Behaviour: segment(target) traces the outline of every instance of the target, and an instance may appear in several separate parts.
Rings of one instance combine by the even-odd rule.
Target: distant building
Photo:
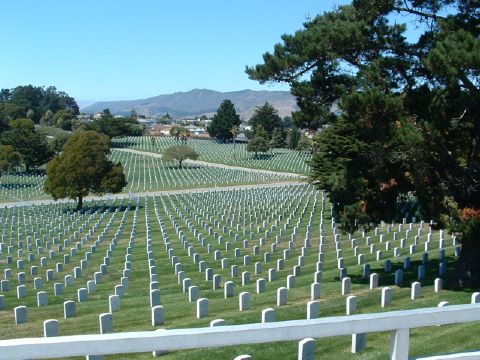
[[[172,129],[173,125],[154,124],[149,129],[149,131],[150,135],[161,136],[169,136],[170,134],[170,130]]]
[[[76,119],[81,123],[91,122],[93,119],[94,118],[90,115],[82,114],[76,116]]]
[[[137,120],[139,124],[144,125],[147,127],[152,125],[156,123],[156,119],[152,118],[138,118],[137,116]]]
[[[208,133],[207,132],[205,128],[200,127],[193,125],[189,125],[185,127],[185,128],[189,130],[192,135],[196,136],[200,135],[204,135]]]
[[[154,124],[149,127],[148,131],[150,135],[155,136],[170,136],[170,131],[174,125]],[[209,138],[209,134],[204,128],[193,125],[189,125],[184,128],[189,130],[191,134],[191,137],[198,138]]]

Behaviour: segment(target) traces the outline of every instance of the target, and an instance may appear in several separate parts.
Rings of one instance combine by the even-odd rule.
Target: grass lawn
[[[165,324],[157,328],[207,327],[213,319],[224,319],[228,325],[261,322],[261,310],[271,307],[276,310],[276,321],[304,319],[319,255],[320,224],[323,220],[325,252],[320,308],[320,317],[345,315],[345,295],[341,295],[337,257],[330,219],[330,205],[327,200],[323,203],[321,194],[308,185],[265,188],[143,198],[129,205],[126,200],[113,202],[87,203],[91,210],[81,214],[68,211],[62,204],[24,208],[0,209],[3,243],[0,270],[11,268],[10,291],[4,291],[6,310],[0,312],[0,339],[41,336],[45,319],[59,319],[61,335],[99,333],[99,315],[108,311],[108,297],[121,280],[128,248],[132,249],[132,270],[128,288],[121,302],[121,310],[113,315],[115,332],[126,331],[155,330],[151,325],[149,297],[150,278],[147,248],[150,244],[157,270],[161,301],[165,311]],[[353,235],[372,272],[379,273],[379,288],[370,291],[347,235],[341,235],[343,257],[353,284],[351,294],[358,297],[358,313],[376,312],[437,306],[440,301],[448,301],[452,304],[470,304],[471,292],[444,290],[434,293],[433,282],[438,275],[439,261],[439,232],[433,232],[421,299],[410,301],[410,285],[416,278],[428,232],[427,224],[420,233],[416,253],[408,255],[408,246],[413,243],[420,224],[413,224],[399,258],[393,258],[393,247],[399,247],[408,225],[399,231],[396,223],[389,233],[386,227],[380,228],[378,235],[357,233]],[[429,355],[480,348],[476,335],[480,328],[479,323],[415,329],[411,333],[410,356]],[[279,343],[170,352],[161,357],[166,359],[211,358],[232,359],[239,354],[250,354],[255,359],[297,359],[297,342]],[[351,338],[346,336],[317,340],[316,358],[355,359],[388,359],[390,333],[368,334],[367,349],[357,354],[350,354]],[[112,251],[108,272],[86,302],[77,303],[77,318],[63,319],[63,301],[77,299],[76,294],[99,269],[115,237],[117,244]],[[195,304],[190,302],[178,283],[167,248],[172,248],[186,275],[200,290],[200,297],[209,298],[209,316],[197,320]],[[49,304],[43,307],[36,307],[36,297],[30,265],[38,266],[38,277],[45,278],[46,269],[54,269],[83,237],[84,244],[56,276],[54,281],[46,282],[42,290],[48,292]],[[311,244],[306,251],[295,288],[288,290],[288,305],[276,306],[276,289],[286,285],[286,279],[298,261],[308,231]],[[225,299],[223,289],[213,289],[212,281],[205,281],[205,274],[193,260],[193,253],[198,254],[208,268],[221,276],[223,282],[231,280],[235,283],[235,297]],[[53,295],[53,282],[60,282],[78,266],[87,252],[91,252],[91,259],[79,278],[59,296]],[[268,269],[277,268],[278,259],[284,259],[284,270],[278,270],[276,279],[266,283],[266,293],[256,294],[255,281],[260,278],[267,279]],[[405,271],[402,287],[393,285],[393,272],[402,267],[405,256],[411,257],[411,268]],[[28,324],[14,325],[13,307],[25,304],[28,308]],[[22,271],[26,274],[27,298],[16,298],[17,273]],[[455,261],[451,235],[445,234],[445,253],[449,271],[453,268]],[[384,285],[393,288],[393,304],[383,310],[380,305],[381,289]],[[238,294],[243,291],[251,292],[252,309],[242,312],[238,310]],[[231,265],[237,265],[239,275],[247,270],[251,277],[250,283],[242,285],[241,276],[231,277]],[[362,234],[383,251],[383,259],[378,262]],[[105,358],[148,359],[152,354],[111,355]],[[229,264],[222,270],[221,260],[213,260],[216,249]],[[393,271],[385,274],[383,265],[386,258],[393,262]],[[287,258],[283,256],[295,231],[296,238]],[[24,259],[24,270],[18,270],[15,263],[19,259]],[[255,275],[255,262],[261,263],[262,271]],[[41,256],[47,257],[47,266],[40,267]],[[103,233],[103,240],[98,242],[93,253],[91,247]],[[29,251],[36,255],[30,264],[27,257]],[[385,250],[387,240],[391,242],[392,250]],[[19,238],[25,251],[19,253]],[[54,258],[50,259],[49,250],[55,250]],[[245,265],[244,255],[250,255],[249,262]],[[235,248],[240,250],[240,256],[235,257]],[[254,246],[258,246],[258,255],[254,254]],[[270,260],[264,258],[266,252],[270,253]],[[38,256],[39,246],[44,253]]]

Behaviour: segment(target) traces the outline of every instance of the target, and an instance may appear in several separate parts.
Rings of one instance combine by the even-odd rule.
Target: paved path
[[[281,181],[274,183],[261,183],[257,184],[235,185],[212,187],[206,187],[182,189],[161,190],[132,193],[106,194],[102,196],[89,196],[84,198],[84,202],[91,200],[108,200],[115,199],[134,198],[157,195],[193,193],[216,191],[238,189],[268,188],[273,187],[279,187],[291,185],[298,185],[305,184],[305,182],[300,180],[294,180]],[[50,199],[38,199],[36,200],[30,200],[0,203],[0,207],[8,207],[6,208],[21,206],[44,205],[58,203],[73,203],[77,201],[69,199],[61,199],[57,201]]]
[[[307,178],[307,176],[301,174],[284,172],[272,171],[263,169],[249,168],[229,165],[217,163],[208,162],[199,160],[186,160],[185,163],[195,164],[214,167],[239,170],[249,171],[268,174],[289,176],[299,178]],[[150,156],[158,158],[162,158],[162,154],[144,151],[132,149],[122,148],[112,148],[115,150]]]

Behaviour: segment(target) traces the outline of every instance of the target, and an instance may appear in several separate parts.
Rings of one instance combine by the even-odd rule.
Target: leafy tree
[[[50,144],[53,151],[57,155],[62,151],[63,147],[69,138],[71,136],[68,134],[59,134],[54,138]]]
[[[261,125],[265,130],[269,139],[272,137],[273,132],[275,128],[283,128],[284,124],[276,109],[270,104],[267,102],[261,106],[257,106],[252,116],[249,121],[249,123],[254,129]]]
[[[166,161],[174,161],[178,162],[180,170],[182,168],[182,164],[184,160],[190,159],[194,160],[198,158],[198,154],[192,147],[182,145],[180,146],[172,146],[166,149],[163,153],[162,159]]]
[[[53,121],[56,127],[61,128],[61,129],[71,131],[75,117],[74,111],[62,109],[57,112],[54,116]]]
[[[302,135],[298,143],[297,148],[298,150],[307,152],[311,151],[312,147],[312,140],[307,137],[308,136]]]
[[[22,156],[19,152],[15,151],[14,147],[10,145],[0,145],[0,177],[4,172],[8,173],[16,168],[21,165],[22,160]]]
[[[7,102],[0,102],[0,130],[6,130],[9,126],[9,122],[15,119],[23,117],[25,113],[23,108],[17,105]]]
[[[213,118],[212,121],[207,128],[208,133],[212,137],[223,140],[224,143],[227,140],[232,139],[233,135],[231,134],[230,129],[234,126],[239,126],[241,123],[240,118],[235,109],[234,104],[230,100],[226,99],[221,104]]]
[[[175,125],[170,129],[170,136],[174,137],[176,140],[177,144],[177,146],[180,138],[181,129],[181,126]]]
[[[9,124],[10,128],[13,130],[25,133],[31,132],[35,131],[35,126],[32,120],[25,118],[21,118],[10,121]]]
[[[55,113],[62,109],[71,110],[75,115],[79,115],[79,108],[74,98],[71,97],[66,93],[62,91],[58,91],[55,87],[51,86],[43,90],[43,108],[41,113],[43,113],[48,109]]]
[[[40,122],[43,125],[52,126],[55,124],[54,115],[55,115],[51,110],[47,110],[43,116],[41,117]]]
[[[26,114],[26,118],[31,120],[33,121],[35,113],[32,109],[29,109]]]
[[[22,117],[26,117],[34,121],[34,123],[39,123],[41,117],[48,109],[55,113],[62,109],[70,110],[75,114],[79,114],[79,109],[74,99],[64,92],[58,90],[54,87],[35,87],[31,85],[19,86],[13,89],[2,89],[2,93],[0,97],[0,113],[3,117],[8,116],[10,120]]]
[[[191,134],[190,130],[186,129],[187,128],[182,127],[180,131],[180,136],[183,145],[186,145],[187,141],[191,136]]]
[[[172,122],[172,118],[168,112],[167,113],[163,115],[159,118],[158,118],[156,122],[160,124],[170,124]]]
[[[265,152],[269,151],[270,147],[267,139],[259,135],[255,135],[253,139],[247,144],[246,150],[249,152],[254,152],[255,159],[256,158],[258,157],[258,152]]]
[[[301,111],[294,113],[294,122],[300,127],[316,129],[325,124],[331,124],[315,138],[315,146],[318,150],[312,161],[313,174],[311,180],[329,192],[337,219],[341,220],[346,231],[351,231],[360,226],[367,229],[380,220],[392,220],[396,217],[395,206],[398,196],[413,191],[420,204],[421,214],[427,221],[431,218],[455,231],[463,246],[456,274],[456,285],[480,285],[480,157],[480,124],[477,107],[480,100],[479,74],[480,70],[479,7],[477,1],[398,0],[380,1],[354,0],[352,4],[316,17],[293,35],[284,35],[282,44],[276,44],[274,54],[264,54],[264,63],[247,69],[248,76],[261,82],[282,81],[289,83]],[[391,15],[407,14],[423,25],[419,30],[424,32],[413,44],[403,35],[412,23],[390,22]],[[336,104],[340,111],[332,111]]]
[[[263,126],[264,125],[258,124],[254,129],[254,137],[257,136],[266,139],[268,138],[268,134]]]
[[[45,192],[51,195],[56,200],[62,198],[78,199],[77,209],[81,209],[83,205],[83,198],[90,193],[100,194],[108,192],[117,193],[121,191],[127,184],[121,163],[115,165],[108,158],[111,143],[108,136],[92,131],[80,131],[72,134],[66,143],[63,148],[63,152],[55,157],[47,164],[46,171]]]
[[[52,158],[52,152],[49,146],[46,136],[35,131],[34,125],[32,121],[28,119],[18,119],[10,122],[10,129],[3,132],[1,139],[1,143],[5,145],[12,145],[16,152],[22,155],[23,162],[25,165],[27,173],[33,168],[43,165]]]
[[[111,113],[109,109],[104,109],[100,118],[93,121],[85,126],[85,130],[91,130],[96,131],[102,134],[109,136],[110,138],[124,136],[138,136],[142,135],[143,131],[143,127],[138,122],[136,118],[130,117],[114,117]]]
[[[273,130],[272,137],[270,144],[272,148],[283,148],[285,143],[284,138],[284,133],[282,128],[278,128],[278,127]]]
[[[253,139],[254,135],[254,131],[250,129],[245,129],[244,132],[245,137],[250,140]]]
[[[299,129],[294,127],[295,128],[289,129],[287,130],[286,143],[287,147],[292,150],[297,149],[300,138],[301,138],[302,134]]]

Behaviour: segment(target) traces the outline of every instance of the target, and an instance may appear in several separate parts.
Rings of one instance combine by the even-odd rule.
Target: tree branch
[[[398,12],[405,12],[427,18],[434,19],[432,20],[444,19],[444,17],[434,14],[427,13],[417,10],[412,9],[407,7],[402,7],[394,6],[393,9],[394,10]]]
[[[305,66],[303,69],[296,72],[291,75],[284,77],[290,81],[292,81],[300,77],[316,67],[318,63],[314,62],[310,64]]]
[[[461,73],[459,77],[465,88],[466,88],[476,94],[479,94],[480,92],[480,91],[471,80],[467,78],[469,77],[464,73]]]

